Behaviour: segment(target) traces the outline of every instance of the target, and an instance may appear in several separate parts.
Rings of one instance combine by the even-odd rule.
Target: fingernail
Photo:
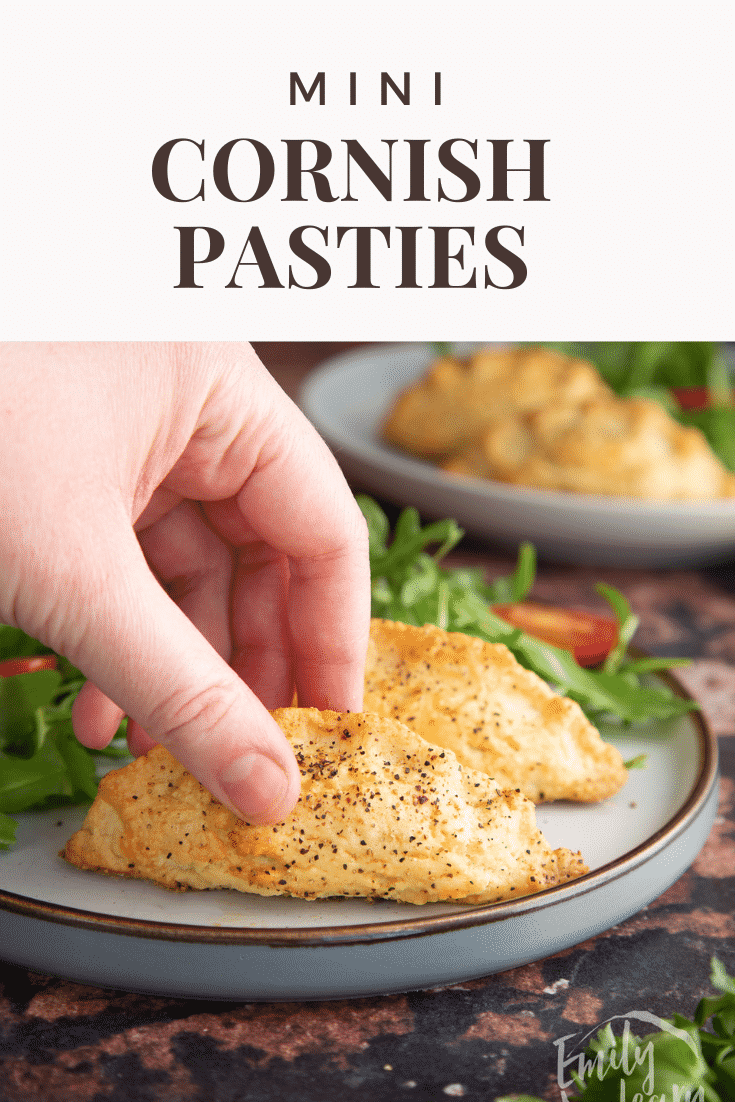
[[[232,809],[247,821],[254,823],[265,823],[270,821],[270,813],[276,810],[286,793],[290,781],[283,769],[272,759],[259,753],[252,753],[241,756],[231,763],[219,776],[219,781]]]

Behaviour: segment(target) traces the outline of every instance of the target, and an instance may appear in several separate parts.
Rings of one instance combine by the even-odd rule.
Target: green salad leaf
[[[617,1037],[608,1022],[584,1050],[585,1078],[573,1069],[570,1073],[577,1091],[569,1097],[570,1102],[633,1102],[637,1098],[677,1099],[692,1102],[730,1102],[735,1098],[735,978],[729,976],[719,959],[712,957],[710,981],[722,994],[701,999],[691,1020],[677,1013],[662,1022],[674,1030],[663,1029],[640,1038],[627,1030]],[[524,1094],[498,1097],[494,1102],[544,1102],[537,1097]]]
[[[55,670],[39,670],[35,672],[0,678],[0,715],[2,719],[0,730],[0,749],[23,756],[41,749],[45,734],[45,727],[40,720],[40,709],[52,701],[60,688],[61,674]]]
[[[17,823],[13,815],[27,810],[87,802],[93,799],[97,790],[96,763],[98,755],[117,757],[128,756],[124,737],[125,720],[109,747],[93,752],[82,746],[74,735],[71,716],[73,702],[84,681],[82,674],[64,658],[58,657],[56,670],[44,669],[0,677],[0,849],[7,849],[14,843]],[[0,624],[0,660],[51,654],[48,649],[15,627]]]
[[[560,342],[543,345],[566,354],[592,362],[610,387],[623,396],[629,396],[651,387],[665,389],[691,387],[707,387],[717,391],[728,377],[727,367],[720,346],[714,342]]]
[[[15,833],[17,826],[17,821],[13,819],[5,813],[0,812],[0,850],[9,848],[15,842]]]
[[[703,433],[715,454],[719,457],[725,467],[735,473],[735,408],[721,406],[698,410],[680,411],[677,417],[683,424],[697,428]]]
[[[520,601],[526,597],[535,579],[536,555],[530,543],[521,545],[514,573],[487,584],[482,569],[466,567],[448,569],[440,565],[443,558],[464,536],[456,521],[448,519],[422,526],[416,509],[408,506],[399,514],[391,540],[389,520],[380,506],[365,494],[357,498],[368,525],[371,569],[372,616],[417,625],[432,623],[446,630],[462,632],[506,645],[521,664],[537,673],[561,693],[577,701],[591,717],[629,724],[674,718],[698,706],[679,697],[659,682],[653,683],[645,675],[682,664],[682,660],[663,658],[636,659],[628,654],[628,646],[638,623],[622,593],[604,584],[597,591],[608,600],[618,620],[620,642],[600,669],[581,668],[570,652],[540,641],[507,624],[489,606]]]

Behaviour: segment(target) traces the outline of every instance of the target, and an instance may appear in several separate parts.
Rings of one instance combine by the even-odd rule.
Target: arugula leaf
[[[653,386],[667,388],[709,386],[722,364],[720,348],[715,342],[559,342],[546,346],[576,357],[586,359],[593,363],[607,383],[617,392],[624,395],[637,389]]]
[[[682,411],[677,417],[683,424],[697,428],[703,433],[712,449],[722,462],[731,472],[735,472],[735,409],[722,406],[698,410]]]
[[[615,610],[620,626],[620,642],[601,670],[581,668],[570,652],[538,640],[514,628],[492,612],[490,605],[524,600],[533,585],[536,565],[535,549],[529,543],[521,546],[513,575],[486,584],[481,568],[445,569],[438,564],[447,552],[458,543],[464,533],[451,518],[421,527],[418,511],[410,506],[400,513],[390,542],[390,522],[376,501],[364,494],[356,498],[368,523],[372,587],[372,616],[420,625],[428,623],[507,645],[521,664],[537,673],[558,690],[578,702],[589,715],[630,724],[677,717],[697,706],[694,702],[683,700],[662,684],[646,684],[642,679],[649,672],[681,664],[681,660],[659,659],[632,659],[626,649],[638,623],[623,595],[608,585],[599,589]],[[433,554],[428,554],[431,545],[439,545]]]
[[[664,1030],[641,1038],[629,1034],[615,1039],[609,1026],[600,1032],[585,1052],[588,1062],[601,1053],[600,1070],[584,1084],[576,1073],[571,1073],[580,1092],[571,1097],[570,1102],[617,1102],[622,1097],[633,1099],[636,1093],[648,1098],[654,1091],[657,1097],[674,1098],[699,1097],[709,1102],[727,1102],[735,1097],[735,978],[729,976],[719,960],[712,958],[711,983],[723,993],[718,997],[706,997],[699,1001],[692,1021],[677,1013],[667,1022],[688,1037],[682,1037]],[[636,1068],[635,1050],[647,1054]],[[710,1018],[713,1032],[705,1028]],[[628,1061],[623,1058],[627,1046]]]
[[[386,552],[387,543],[390,533],[390,526],[387,516],[377,503],[370,497],[365,494],[357,498],[367,523],[369,542],[369,551],[371,560]]]
[[[0,850],[4,850],[10,848],[15,840],[15,833],[17,826],[17,822],[13,819],[4,813],[0,811]]]
[[[512,575],[508,578],[499,577],[488,588],[491,604],[503,604],[519,602],[524,600],[532,588],[535,579],[536,569],[536,549],[530,542],[524,542],[519,547],[516,567]]]
[[[525,1094],[513,1095],[504,1096],[495,1100],[495,1102],[544,1102],[544,1100],[539,1098],[536,1096],[532,1096]]]
[[[0,754],[0,774],[2,781],[0,788],[0,811],[6,814],[17,813],[43,803],[51,796],[71,796],[74,790],[67,778],[66,764],[52,740],[48,738],[30,758],[22,758],[4,753]]]
[[[98,753],[114,757],[128,756],[124,736],[125,720],[110,746],[104,750],[92,752],[80,744],[74,735],[71,717],[72,705],[84,681],[83,675],[67,660],[59,655],[56,670],[43,669],[0,678],[0,849],[8,849],[14,842],[17,823],[11,816],[26,810],[64,804],[86,802],[94,798],[97,788],[95,759]],[[51,652],[17,628],[0,624],[0,658],[30,657]]]
[[[50,649],[29,636],[19,628],[6,625],[0,625],[0,660],[17,657],[27,657],[52,653]]]
[[[679,1016],[674,1024],[688,1036],[690,1043],[682,1037],[663,1031],[640,1038],[629,1032],[615,1038],[609,1023],[588,1046],[590,1058],[596,1060],[596,1070],[585,1083],[575,1071],[570,1072],[580,1093],[571,1096],[570,1102],[618,1102],[619,1098],[649,1097],[652,1092],[667,1098],[674,1096],[674,1089],[695,1091],[708,1085],[712,1078],[702,1052],[697,1029],[692,1022]],[[717,1095],[711,1094],[710,1098],[715,1102]]]
[[[81,802],[94,799],[98,788],[94,758],[78,740],[74,734],[71,719],[58,723],[54,732],[55,747],[65,765],[67,780],[72,789],[71,794],[72,798]]]
[[[0,677],[0,715],[2,719],[0,730],[0,749],[23,755],[31,754],[38,750],[43,742],[44,730],[40,718],[40,709],[51,701],[58,691],[62,677],[57,671],[40,670],[8,677]]]
[[[735,995],[735,977],[730,977],[725,970],[724,965],[714,956],[711,960],[711,970],[710,981],[712,985],[721,991],[728,994]],[[735,1008],[735,1003],[732,1004]]]
[[[614,674],[618,672],[626,656],[628,647],[639,625],[639,618],[633,614],[624,595],[610,586],[600,582],[596,587],[596,591],[607,600],[614,612],[618,621],[618,642],[603,663],[603,671],[607,674]]]

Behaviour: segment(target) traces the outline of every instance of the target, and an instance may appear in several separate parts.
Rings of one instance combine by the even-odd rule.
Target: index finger
[[[243,547],[260,542],[287,560],[285,609],[286,629],[293,659],[299,704],[339,710],[362,710],[365,659],[370,621],[370,581],[367,531],[364,518],[333,455],[307,420],[268,375],[259,394],[261,417],[250,418],[229,446],[218,468],[218,483],[229,499],[215,502],[215,486],[208,487],[206,512],[213,526],[231,545]],[[234,599],[232,634],[235,647],[264,645],[262,615],[253,623],[247,615],[251,601]],[[267,630],[275,641],[285,626],[278,604],[274,599],[272,621]],[[242,480],[234,493],[233,479]]]

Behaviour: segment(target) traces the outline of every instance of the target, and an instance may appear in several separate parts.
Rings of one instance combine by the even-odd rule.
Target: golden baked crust
[[[172,889],[229,888],[266,895],[291,895],[309,899],[337,896],[382,897],[411,903],[448,902],[479,904],[521,897],[581,875],[587,870],[579,854],[551,848],[535,825],[535,806],[517,791],[500,791],[486,775],[464,769],[451,752],[431,746],[398,721],[360,713],[339,713],[293,708],[272,713],[292,744],[301,768],[303,784],[300,802],[284,824],[251,827],[222,805],[161,746],[105,777],[82,828],[70,839],[61,855],[80,868],[150,880]]]
[[[680,425],[658,403],[643,399],[617,399],[609,397],[575,406],[556,404],[531,413],[511,415],[491,425],[442,465],[447,472],[491,479],[528,487],[659,500],[698,500],[734,496],[735,477],[724,468],[699,430]]]
[[[612,393],[591,364],[542,348],[511,348],[498,351],[480,349],[465,362],[449,357],[433,363],[424,377],[404,390],[397,398],[383,426],[383,436],[386,441],[419,457],[434,459],[452,456],[478,437],[485,427],[510,415],[535,411],[556,400],[571,405]]]
[[[463,765],[490,775],[501,788],[517,788],[534,803],[562,800],[594,802],[611,796],[625,784],[628,776],[618,749],[604,742],[577,703],[555,693],[540,677],[520,665],[507,647],[459,633],[446,632],[430,624],[422,627],[376,619],[372,620],[366,670],[364,709],[400,720],[432,744],[452,750]]]

